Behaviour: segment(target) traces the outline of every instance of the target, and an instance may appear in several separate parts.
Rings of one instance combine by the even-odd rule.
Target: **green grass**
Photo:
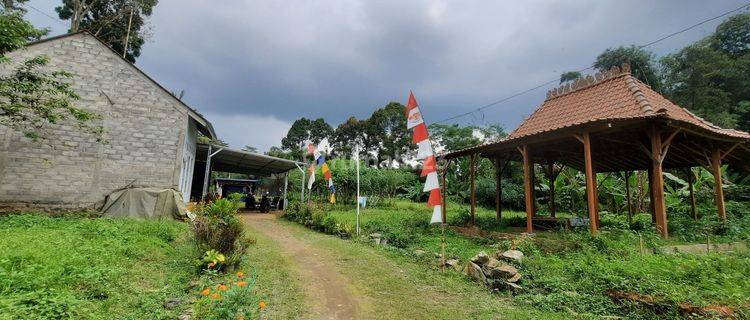
[[[246,226],[246,233],[250,238],[255,239],[255,244],[249,247],[246,260],[240,268],[247,274],[257,273],[258,279],[256,285],[257,293],[262,297],[266,297],[267,304],[266,315],[271,319],[298,319],[307,311],[305,296],[299,282],[291,280],[300,278],[297,273],[289,267],[292,263],[291,258],[280,253],[281,249],[275,242],[256,230]]]
[[[556,312],[540,311],[533,308],[519,308],[511,302],[509,296],[493,294],[469,281],[463,275],[452,272],[441,273],[435,268],[426,267],[423,261],[414,259],[400,250],[375,248],[363,242],[347,241],[334,236],[313,232],[295,223],[284,221],[279,221],[296,237],[326,251],[326,258],[331,259],[341,274],[352,281],[353,291],[365,296],[367,303],[361,306],[364,318],[369,319],[563,319],[565,315]],[[267,249],[262,248],[271,244],[259,241],[257,247],[259,251],[276,251],[272,246]],[[265,268],[271,268],[266,272],[274,272],[279,267],[269,263]]]
[[[184,223],[169,220],[91,219],[72,217],[53,218],[37,215],[13,215],[0,217],[0,319],[25,319],[58,318],[93,319],[175,319],[189,304],[184,303],[174,310],[167,310],[162,306],[166,299],[174,297],[184,298],[189,283],[195,274],[195,249],[189,238],[189,227]]]
[[[525,252],[527,257],[520,269],[524,277],[522,285],[528,290],[510,300],[519,307],[554,312],[565,312],[576,315],[607,316],[624,316],[630,318],[679,318],[678,304],[687,303],[699,306],[721,305],[730,307],[741,317],[749,317],[750,303],[750,257],[749,253],[731,253],[699,255],[640,254],[638,233],[617,228],[622,217],[602,217],[607,222],[601,236],[590,236],[587,230],[538,232],[535,237],[512,242],[485,238],[471,238],[447,231],[446,255],[460,257],[463,262],[480,251],[492,252],[514,246]],[[440,252],[440,228],[427,224],[431,212],[424,205],[406,202],[396,202],[385,208],[369,208],[362,211],[360,221],[365,236],[374,231],[382,233],[396,249],[380,249],[389,256],[399,251],[405,261],[414,260],[412,252],[416,249]],[[312,215],[312,227],[329,233],[348,235],[354,234],[355,210],[340,206],[318,208]],[[494,210],[477,208],[477,224],[494,231],[513,231],[526,215],[518,212],[504,213],[504,222],[496,223]],[[654,296],[664,305],[658,312],[637,304],[616,304],[604,293],[608,289]],[[641,232],[647,250],[675,242],[688,243],[689,237],[666,241],[660,239],[652,229],[649,216],[638,216],[637,221],[646,220]],[[448,221],[456,223],[466,220],[464,206],[449,204]],[[702,224],[673,218],[683,234],[700,233]],[[716,236],[724,240],[747,241],[747,230],[732,230],[734,236]],[[734,226],[745,226],[748,218],[737,217]],[[434,265],[427,265],[427,270],[434,269]]]

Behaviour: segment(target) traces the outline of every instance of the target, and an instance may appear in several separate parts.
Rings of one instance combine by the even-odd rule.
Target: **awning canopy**
[[[211,152],[216,154],[211,158],[212,171],[246,174],[257,176],[268,176],[275,174],[283,173],[297,168],[303,166],[303,163],[291,160],[255,153],[237,150],[226,147],[211,146]],[[205,161],[207,157],[209,149],[209,144],[197,143],[196,159],[199,161]],[[220,150],[217,154],[215,152]]]

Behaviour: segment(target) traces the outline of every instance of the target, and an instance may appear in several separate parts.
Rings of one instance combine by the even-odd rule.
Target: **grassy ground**
[[[53,218],[33,215],[0,216],[0,319],[35,319],[64,318],[87,319],[174,319],[184,310],[186,303],[172,311],[162,307],[166,299],[174,297],[185,297],[187,287],[194,274],[195,251],[188,238],[189,232],[187,225],[173,221],[141,221],[126,219]]]
[[[267,314],[270,319],[299,319],[307,310],[305,297],[299,285],[297,273],[289,267],[291,259],[280,254],[278,245],[261,233],[251,229],[246,229],[247,236],[255,240],[255,244],[250,247],[247,254],[247,259],[240,268],[248,274],[256,273],[258,277],[256,287],[260,296],[267,297]]]
[[[471,282],[467,281],[463,275],[451,272],[441,273],[434,269],[425,267],[422,261],[416,261],[398,250],[382,250],[361,242],[346,241],[334,236],[313,232],[295,223],[284,221],[279,221],[294,237],[325,251],[327,256],[334,261],[337,271],[350,280],[354,292],[366,296],[370,302],[363,306],[362,313],[365,319],[553,319],[562,319],[564,315],[559,313],[539,311],[532,308],[518,308],[510,302],[509,297],[494,295]],[[253,251],[264,252],[276,252],[275,244],[260,240]],[[264,274],[273,274],[280,267],[272,263],[258,265]],[[291,319],[297,310],[287,310],[286,313]],[[280,308],[293,308],[292,303],[284,303]],[[307,297],[311,303],[315,303],[315,297]],[[282,274],[270,277],[284,278]],[[261,282],[270,280],[260,277]],[[258,233],[250,230],[251,234]]]
[[[729,253],[698,255],[641,254],[639,233],[617,228],[620,217],[603,217],[608,225],[599,237],[590,236],[586,230],[575,232],[538,232],[534,238],[520,238],[512,242],[482,237],[470,238],[451,231],[447,231],[447,255],[459,257],[463,262],[481,250],[489,252],[514,247],[523,251],[528,255],[520,269],[524,276],[521,284],[528,290],[510,300],[516,305],[541,310],[570,313],[579,316],[626,316],[630,318],[668,318],[680,316],[680,305],[704,307],[727,306],[739,317],[747,317],[750,304],[750,255],[746,253]],[[359,220],[365,235],[374,232],[382,233],[389,243],[400,249],[386,249],[389,256],[399,251],[405,260],[414,260],[414,249],[440,252],[439,228],[427,225],[430,213],[423,205],[396,201],[389,207],[364,209]],[[321,231],[345,236],[353,234],[356,217],[353,209],[336,206],[315,210],[306,223]],[[519,213],[504,213],[507,220],[500,223],[494,222],[494,211],[478,209],[478,224],[495,231],[513,231],[523,215]],[[645,295],[657,301],[652,306],[642,303],[614,303],[607,290]],[[663,241],[647,226],[641,230],[646,251],[675,241]],[[448,222],[458,223],[466,221],[462,206],[448,205]],[[720,239],[746,241],[747,230],[734,233],[740,237],[716,236]],[[649,216],[639,216],[638,220],[650,220]],[[680,232],[701,232],[687,229]]]

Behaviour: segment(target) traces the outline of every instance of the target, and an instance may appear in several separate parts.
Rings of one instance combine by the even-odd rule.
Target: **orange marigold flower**
[[[238,278],[240,278],[244,277],[245,274],[242,272],[237,272],[237,274],[236,274]]]
[[[242,287],[244,287],[248,285],[249,284],[245,281],[239,281],[235,284],[237,284],[237,286]]]
[[[264,300],[260,300],[259,305],[259,309],[262,311],[266,306],[266,302]]]
[[[226,285],[225,284],[221,284],[218,286],[218,290],[222,291],[226,291],[228,289]]]
[[[200,292],[202,294],[200,295],[207,296],[210,294],[210,290],[211,289],[207,288],[205,289]]]
[[[213,299],[221,299],[221,295],[217,293],[212,293],[210,297]]]

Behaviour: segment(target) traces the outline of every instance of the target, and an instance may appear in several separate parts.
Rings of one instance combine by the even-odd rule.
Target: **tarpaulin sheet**
[[[179,192],[173,189],[147,188],[130,188],[115,191],[109,195],[102,209],[103,215],[107,217],[122,217],[145,218],[149,219],[156,218],[172,218],[180,220],[187,218],[187,209]]]

